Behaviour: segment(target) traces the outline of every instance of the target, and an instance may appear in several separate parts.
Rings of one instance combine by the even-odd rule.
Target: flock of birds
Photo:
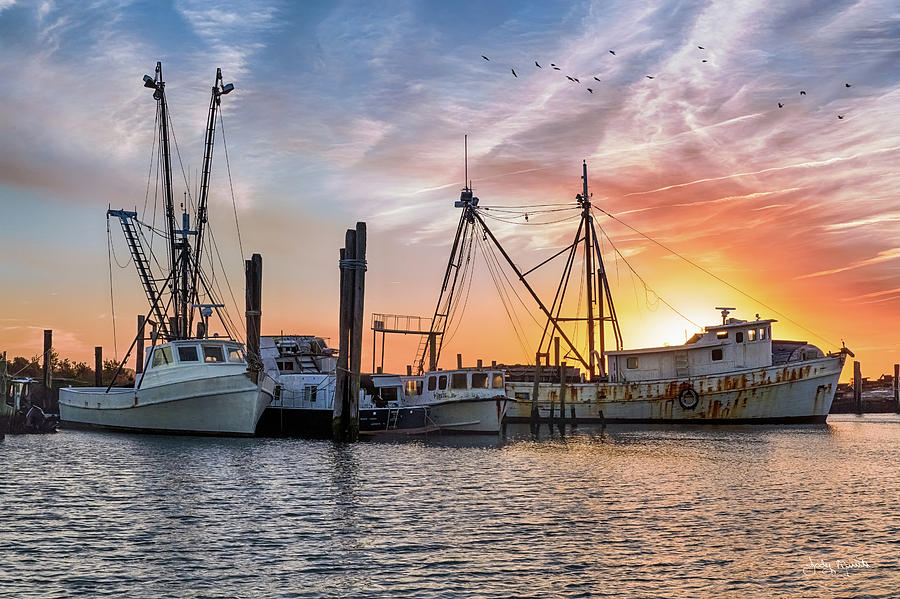
[[[578,78],[572,75],[564,75],[571,82],[580,84],[581,82]],[[561,69],[556,63],[548,63],[552,70],[561,71]],[[516,78],[518,78],[515,68],[511,66],[510,70],[512,75]],[[776,103],[779,109],[784,108],[785,104],[780,100]],[[536,68],[543,69],[542,65],[535,59],[534,64]],[[587,92],[594,94],[594,88],[585,86]],[[799,90],[799,96],[806,96],[807,92],[804,90]],[[644,75],[647,79],[651,80],[655,79],[655,75]],[[603,81],[596,76],[592,76],[593,80],[599,83]],[[489,57],[482,54],[481,57],[486,61],[492,61]],[[697,49],[701,51],[705,51],[706,47],[698,45]],[[837,118],[842,121],[846,115],[838,114]],[[616,52],[611,49],[607,52],[616,57]],[[850,88],[853,86],[849,83],[844,83],[844,88]],[[702,58],[700,62],[705,63],[709,61],[705,58]]]

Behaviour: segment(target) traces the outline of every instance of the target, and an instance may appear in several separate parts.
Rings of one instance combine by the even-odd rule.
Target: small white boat
[[[428,408],[429,418],[441,432],[466,433],[498,433],[506,413],[508,399],[505,393],[505,376],[502,370],[496,369],[463,368],[465,369],[430,371],[422,375],[403,375],[381,374],[371,375],[376,392],[374,399],[375,404],[395,405],[401,408],[423,406]]]
[[[254,382],[254,373],[248,371],[242,345],[234,341],[213,339],[176,340],[147,349],[147,369],[137,377],[133,388],[84,388],[70,387],[60,389],[60,418],[66,426],[77,428],[104,428],[143,432],[247,436],[254,435],[260,416],[273,397],[274,381],[263,373],[257,373],[258,382]]]

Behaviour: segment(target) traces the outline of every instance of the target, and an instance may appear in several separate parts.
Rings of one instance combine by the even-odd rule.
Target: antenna
[[[467,133],[464,137],[464,152],[465,172],[464,187],[468,188],[469,185],[467,165]]]
[[[723,321],[723,325],[727,324],[727,318],[730,312],[737,309],[733,307],[715,307],[716,310],[720,310],[722,315]]]

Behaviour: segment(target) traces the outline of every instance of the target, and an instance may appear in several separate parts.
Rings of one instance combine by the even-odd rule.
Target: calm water
[[[699,428],[634,427],[580,428],[577,432],[550,437],[545,426],[536,440],[525,428],[508,431],[506,440],[438,437],[410,442],[365,442],[350,447],[315,441],[165,437],[63,431],[53,436],[8,436],[0,445],[0,596],[257,597],[582,597],[593,596],[740,597],[763,596],[820,597],[896,597],[900,592],[900,416],[835,417],[822,426]],[[843,571],[837,561],[865,560],[867,566]]]

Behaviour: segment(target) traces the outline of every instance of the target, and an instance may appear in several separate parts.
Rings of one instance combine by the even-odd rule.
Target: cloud
[[[847,266],[806,274],[794,278],[798,279],[803,279],[824,276],[864,267],[900,258],[900,247],[882,251],[873,257],[855,262]]]
[[[900,212],[893,212],[889,213],[885,213],[851,221],[830,224],[823,227],[828,231],[843,230],[863,226],[888,222],[895,222],[900,221]]]

